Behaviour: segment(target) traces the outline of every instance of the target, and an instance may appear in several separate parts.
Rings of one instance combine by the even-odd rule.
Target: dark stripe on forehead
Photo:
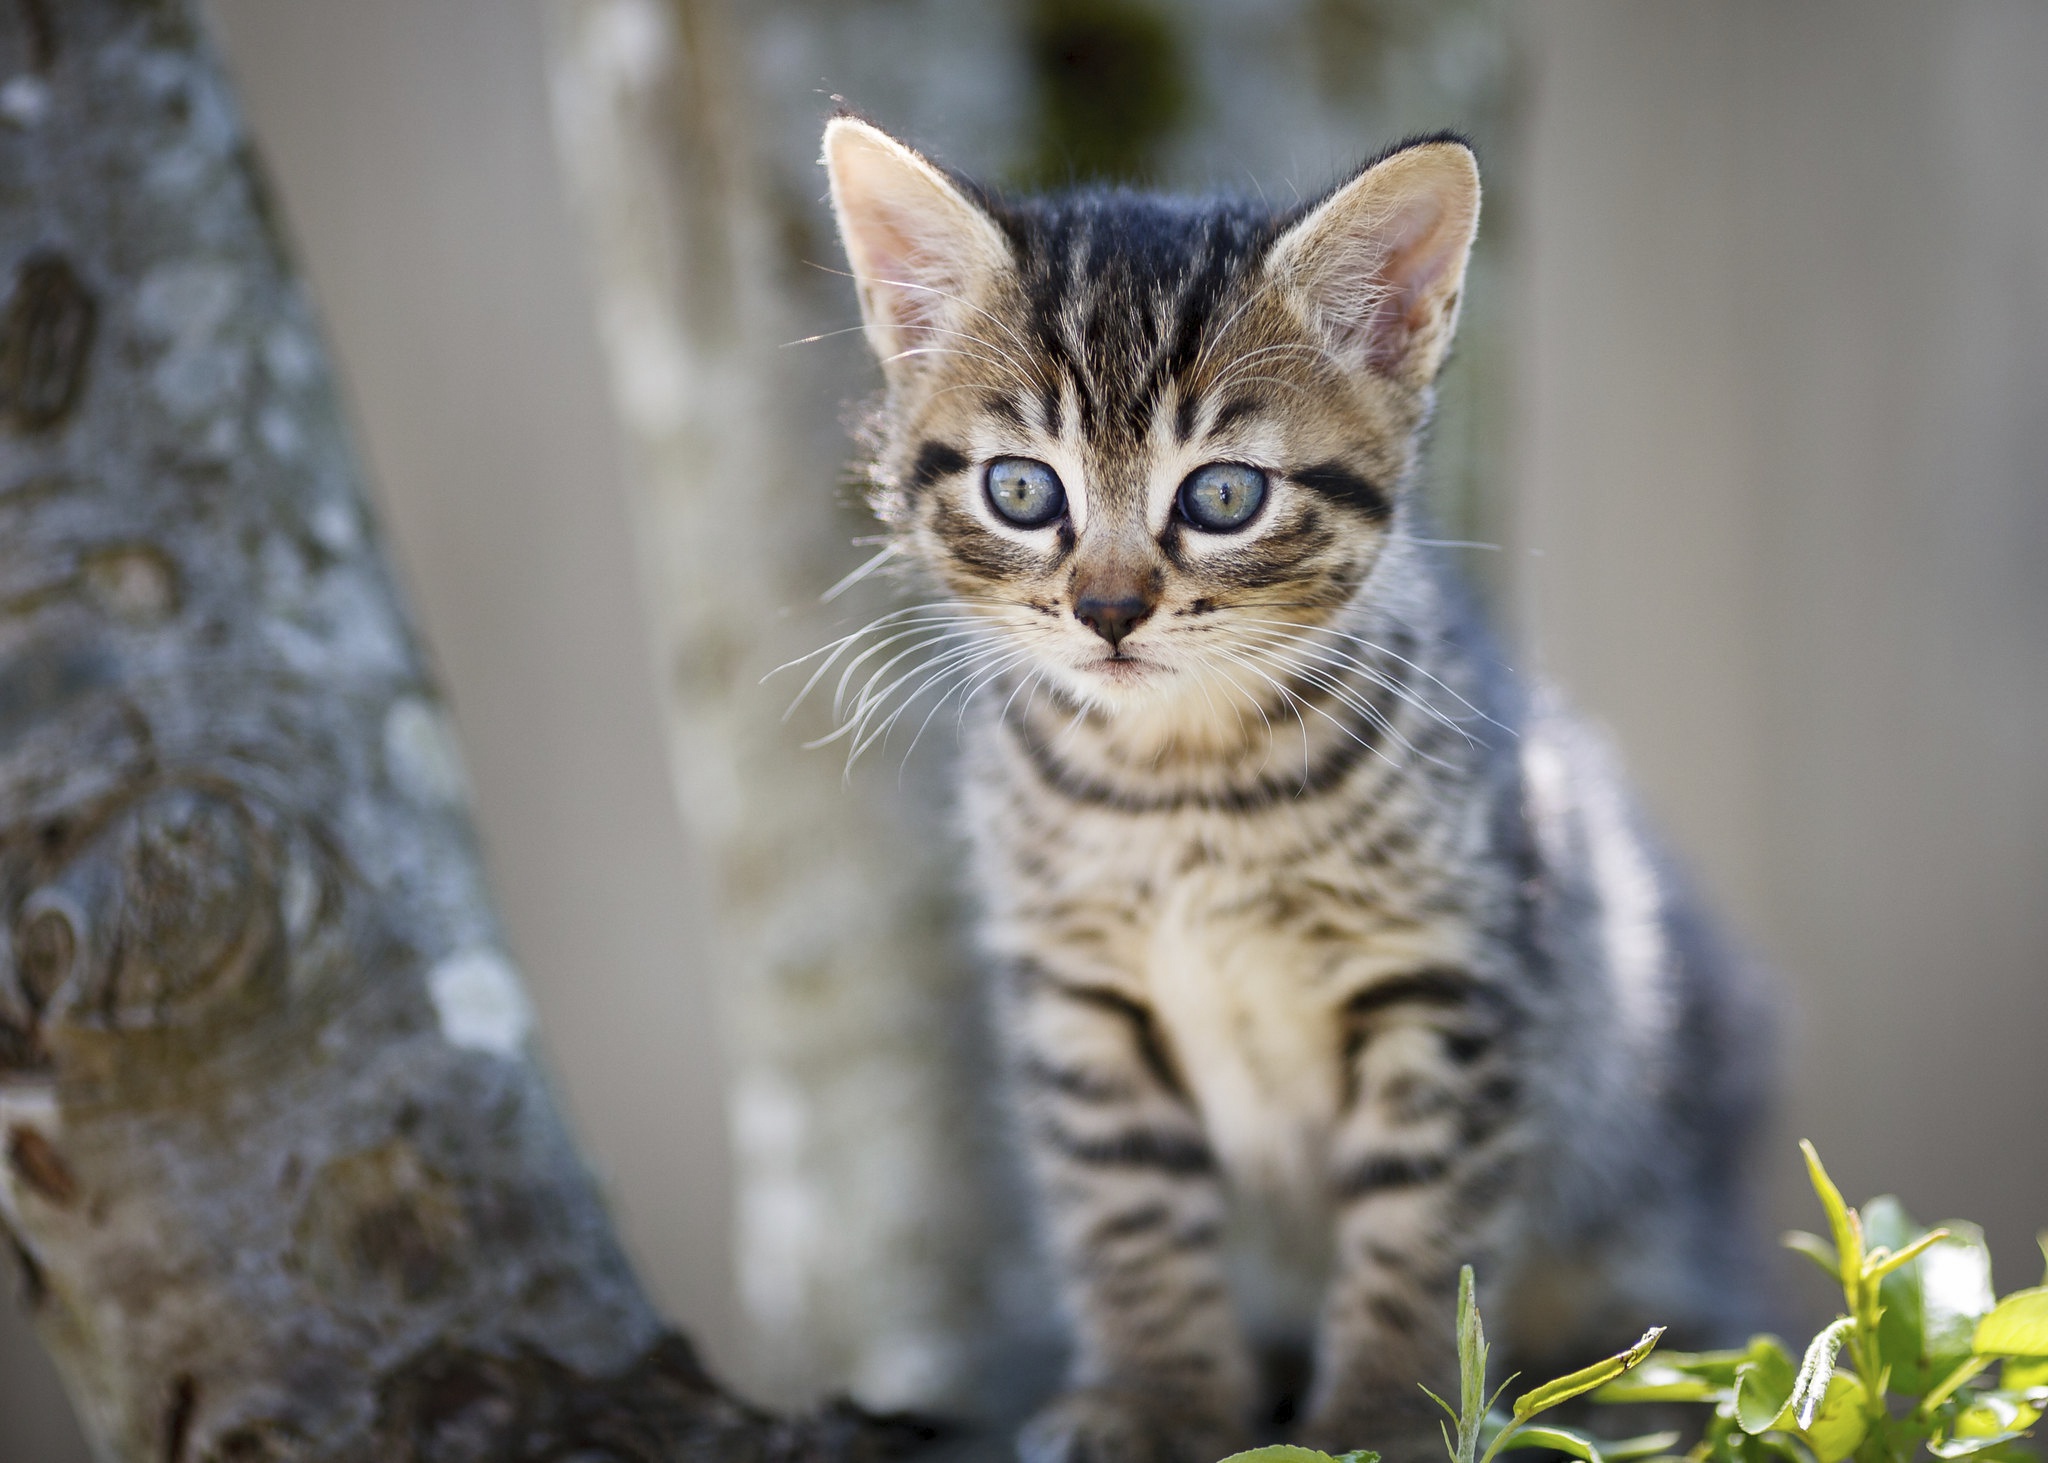
[[[1166,389],[1190,373],[1225,301],[1237,296],[1239,283],[1255,271],[1275,228],[1269,210],[1249,201],[1172,199],[1112,190],[1093,190],[991,207],[1015,246],[1030,333],[1042,358],[1075,386],[1084,433],[1110,430],[1138,438],[1146,433]],[[1187,404],[1176,426],[1190,434],[1197,404]]]
[[[1209,429],[1212,433],[1222,431],[1240,420],[1255,414],[1263,404],[1259,397],[1250,393],[1240,393],[1232,396],[1219,407]]]
[[[983,409],[1019,431],[1025,430],[1027,426],[1024,410],[1011,395],[1002,391],[990,391],[983,394]]]
[[[1062,393],[1059,378],[1056,374],[1042,386],[1041,402],[1043,419],[1042,428],[1048,436],[1056,438],[1062,435],[1063,427]]]
[[[915,456],[907,481],[910,490],[921,492],[941,478],[964,472],[969,465],[969,460],[957,447],[935,440],[928,440],[921,444]]]
[[[1375,522],[1384,521],[1392,510],[1386,495],[1367,479],[1341,462],[1333,460],[1289,469],[1286,475],[1300,485]]]

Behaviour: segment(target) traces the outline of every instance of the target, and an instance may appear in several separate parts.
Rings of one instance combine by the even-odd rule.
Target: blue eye
[[[1007,457],[990,461],[985,474],[986,492],[991,505],[1004,520],[1019,527],[1036,528],[1051,523],[1066,510],[1066,497],[1059,477],[1047,464],[1032,459]]]
[[[1259,511],[1267,491],[1266,475],[1258,469],[1238,464],[1216,463],[1200,467],[1183,482],[1178,499],[1181,512],[1191,525],[1210,532],[1229,532],[1244,527]]]

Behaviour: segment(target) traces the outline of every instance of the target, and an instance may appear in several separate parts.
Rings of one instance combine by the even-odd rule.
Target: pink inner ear
[[[1416,331],[1426,328],[1439,307],[1440,284],[1455,262],[1460,242],[1442,227],[1443,209],[1433,198],[1409,201],[1392,216],[1373,220],[1367,229],[1346,238],[1341,246],[1345,255],[1336,272],[1350,277],[1329,286],[1329,317],[1341,333],[1363,347],[1367,366],[1383,373],[1397,372],[1408,356]]]
[[[866,277],[862,282],[882,316],[901,334],[908,337],[938,328],[944,321],[949,294],[956,292],[956,285],[932,257],[930,249],[920,247],[911,226],[924,221],[880,203],[869,213],[861,243]],[[919,342],[907,337],[898,342],[897,350],[914,348]]]

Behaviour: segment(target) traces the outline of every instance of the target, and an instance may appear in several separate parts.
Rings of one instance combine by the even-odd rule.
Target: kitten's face
[[[906,550],[997,629],[1007,666],[1088,706],[1116,713],[1262,700],[1274,648],[1354,599],[1385,545],[1432,379],[1449,339],[1478,197],[1468,150],[1439,142],[1398,152],[1295,221],[1275,221],[1254,207],[1096,194],[1006,208],[974,201],[929,164],[866,125],[841,118],[827,133],[827,161],[869,332],[890,383],[875,505]]]

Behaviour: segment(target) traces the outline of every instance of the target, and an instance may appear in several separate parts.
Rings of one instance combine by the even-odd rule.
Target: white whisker
[[[819,596],[820,603],[830,603],[896,557],[901,551],[900,546],[892,543],[884,547],[869,559],[836,582]]]
[[[1478,745],[1477,741],[1460,722],[1408,687],[1355,656],[1300,635],[1288,635],[1269,630],[1252,630],[1245,633],[1270,646],[1284,645],[1303,653],[1312,654],[1318,663],[1355,673],[1463,737],[1469,744]]]
[[[1419,663],[1357,634],[1331,626],[1304,626],[1292,621],[1246,620],[1241,623],[1269,625],[1295,631],[1324,634],[1348,641],[1376,654],[1383,655],[1415,671],[1443,691],[1476,716],[1510,735],[1516,735],[1514,729],[1492,717]],[[1275,605],[1269,607],[1284,608],[1289,606]]]

